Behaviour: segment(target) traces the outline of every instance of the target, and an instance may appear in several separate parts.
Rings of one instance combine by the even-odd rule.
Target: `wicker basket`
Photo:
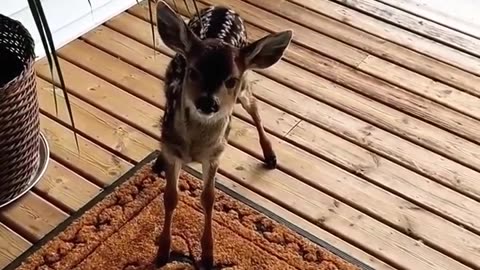
[[[39,146],[40,141],[39,110],[34,65],[35,57],[34,42],[29,32],[21,23],[0,14],[0,205],[12,200],[24,192],[29,186],[39,167]]]

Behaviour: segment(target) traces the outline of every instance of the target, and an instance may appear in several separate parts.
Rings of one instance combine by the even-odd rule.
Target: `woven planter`
[[[29,32],[21,23],[0,14],[0,206],[11,201],[26,192],[38,171],[40,162],[40,142],[39,109],[36,87],[34,64],[35,59],[34,42]]]

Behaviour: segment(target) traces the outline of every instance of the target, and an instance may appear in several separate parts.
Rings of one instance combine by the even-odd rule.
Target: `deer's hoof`
[[[169,262],[170,256],[169,252],[166,252],[162,254],[159,253],[155,261],[155,265],[158,269],[159,268],[164,266]]]
[[[168,239],[163,239],[160,237],[156,240],[159,245],[155,262],[155,267],[159,268],[165,265],[169,262],[170,256],[170,240]]]
[[[276,155],[269,155],[271,156],[266,156],[265,159],[265,164],[266,168],[271,169],[275,169],[277,166],[277,160]]]
[[[201,269],[207,270],[208,269],[213,269],[213,256],[209,255],[205,256],[202,256],[201,265]]]

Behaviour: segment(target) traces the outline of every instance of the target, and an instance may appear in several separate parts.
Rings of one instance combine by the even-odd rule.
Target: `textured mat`
[[[5,269],[34,269],[38,270],[83,269],[113,270],[118,269],[132,270],[155,269],[153,263],[157,248],[156,244],[163,218],[163,195],[164,179],[155,176],[151,171],[151,164],[158,153],[152,154],[54,230]],[[361,263],[312,236],[225,187],[217,183],[214,219],[215,257],[215,269],[299,269],[332,270],[369,269]],[[182,172],[180,182],[180,201],[177,208],[173,225],[173,237],[171,262],[160,269],[196,269],[201,253],[199,241],[203,226],[203,214],[199,199],[202,183],[195,171]]]

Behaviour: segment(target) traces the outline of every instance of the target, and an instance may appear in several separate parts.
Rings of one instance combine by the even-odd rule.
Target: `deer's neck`
[[[192,107],[187,105],[188,101],[183,98],[174,110],[174,114],[166,130],[163,130],[163,137],[164,143],[168,148],[173,149],[177,156],[187,162],[194,161],[200,161],[205,159],[214,158],[222,152],[226,144],[230,126],[230,116],[214,118],[206,120],[198,116],[197,112],[193,111]]]

